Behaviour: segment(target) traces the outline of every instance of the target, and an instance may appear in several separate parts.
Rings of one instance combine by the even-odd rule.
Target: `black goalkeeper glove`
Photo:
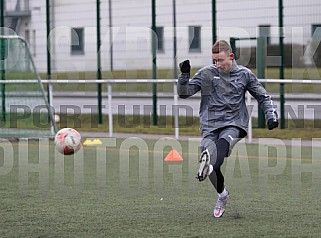
[[[190,65],[190,61],[188,60],[186,60],[182,62],[179,64],[180,69],[182,73],[190,73],[191,66]]]
[[[269,130],[273,130],[273,129],[278,127],[279,123],[277,118],[275,117],[276,118],[272,118],[268,120],[267,125]]]

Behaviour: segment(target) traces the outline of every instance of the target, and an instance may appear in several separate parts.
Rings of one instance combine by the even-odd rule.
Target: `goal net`
[[[1,128],[0,133],[0,137],[35,137],[35,138],[52,136],[57,130],[52,111],[48,101],[47,94],[37,71],[27,43],[22,37],[16,36],[0,36],[0,122]]]

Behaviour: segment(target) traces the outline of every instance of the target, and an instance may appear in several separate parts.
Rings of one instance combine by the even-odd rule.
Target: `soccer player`
[[[259,105],[264,111],[267,122],[268,129],[271,130],[278,127],[278,118],[271,98],[256,77],[248,68],[238,65],[235,60],[230,45],[225,40],[218,40],[212,47],[212,55],[214,64],[203,67],[190,79],[190,71],[191,67],[188,59],[179,64],[181,72],[178,78],[178,83],[177,87],[179,98],[188,98],[201,90],[201,98],[199,114],[202,140],[201,145],[200,167],[197,175],[198,181],[203,181],[208,176],[218,194],[218,199],[214,211],[214,217],[221,217],[225,210],[225,206],[229,198],[229,193],[224,184],[224,177],[221,171],[221,167],[225,158],[229,156],[236,143],[247,135],[248,127],[249,117],[245,101],[245,94],[247,90],[257,100]]]

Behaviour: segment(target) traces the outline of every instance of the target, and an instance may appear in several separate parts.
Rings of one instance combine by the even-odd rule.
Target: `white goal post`
[[[29,46],[25,39],[20,36],[14,35],[0,35],[0,101],[1,99],[0,109],[1,119],[0,117],[1,127],[0,136],[13,137],[28,137],[51,136],[57,132],[57,127],[54,118],[52,107],[50,107],[45,89],[35,65]]]

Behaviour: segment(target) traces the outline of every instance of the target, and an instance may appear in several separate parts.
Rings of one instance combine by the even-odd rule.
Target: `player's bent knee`
[[[213,167],[214,171],[217,170],[219,170],[223,163],[225,158],[226,157],[228,156],[230,148],[229,143],[228,141],[222,138],[218,140],[216,144],[217,152],[216,159],[215,163],[213,160],[213,164],[211,163]]]

